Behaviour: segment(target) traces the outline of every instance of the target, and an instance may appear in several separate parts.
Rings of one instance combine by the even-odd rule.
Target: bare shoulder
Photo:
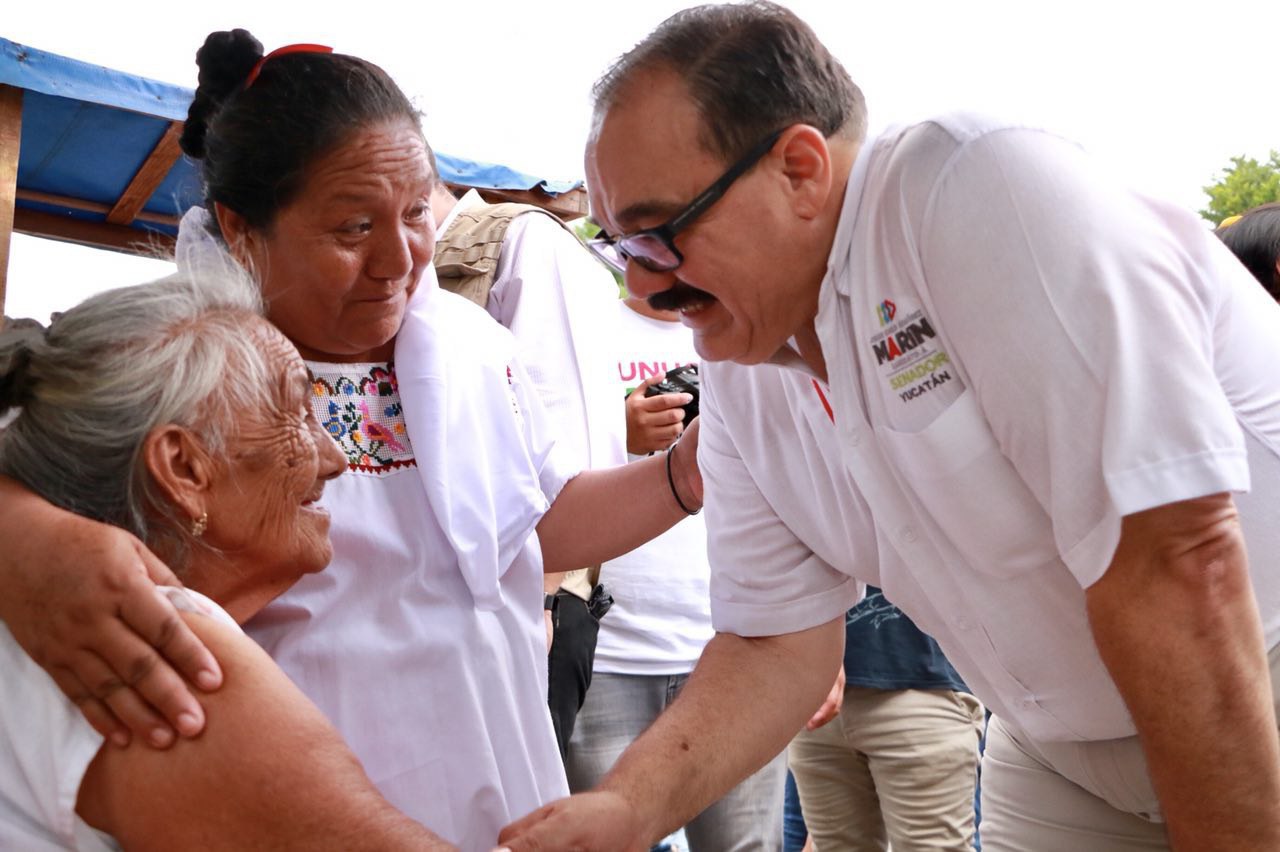
[[[218,691],[202,696],[207,716],[206,730],[197,738],[181,740],[166,752],[135,744],[123,749],[104,746],[90,766],[81,785],[77,810],[87,823],[114,836],[127,849],[222,848],[352,848],[350,832],[376,828],[367,823],[381,821],[409,829],[416,825],[392,809],[376,791],[357,760],[327,720],[259,646],[242,633],[203,615],[182,613],[185,620],[223,666],[224,684]]]

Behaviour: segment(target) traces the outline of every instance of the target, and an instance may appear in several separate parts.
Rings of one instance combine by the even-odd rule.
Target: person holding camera
[[[566,762],[571,791],[591,789],[613,765],[617,758],[677,696],[714,631],[711,622],[708,565],[703,517],[693,513],[670,530],[628,554],[606,563],[600,575],[615,600],[608,618],[600,623],[591,687],[577,719]],[[617,380],[626,397],[627,449],[632,459],[671,448],[677,455],[690,449],[677,444],[681,433],[697,413],[697,359],[690,331],[679,323],[678,313],[651,309],[643,300],[629,297],[619,304]],[[684,830],[691,852],[780,850],[785,760],[780,755],[690,821]]]

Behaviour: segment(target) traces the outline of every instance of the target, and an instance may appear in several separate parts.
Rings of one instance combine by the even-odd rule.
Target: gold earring
[[[202,512],[201,516],[191,522],[191,534],[193,538],[199,538],[203,535],[207,528],[208,522],[208,517],[207,512]]]

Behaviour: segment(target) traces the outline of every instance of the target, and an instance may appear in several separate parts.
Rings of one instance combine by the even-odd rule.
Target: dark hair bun
[[[6,320],[0,333],[0,414],[9,409],[25,405],[31,399],[35,381],[30,370],[33,350],[44,338],[44,327],[34,320]]]
[[[196,54],[196,63],[199,69],[198,87],[190,107],[179,145],[185,153],[196,159],[203,158],[205,153],[205,136],[209,122],[221,108],[228,97],[240,90],[253,67],[264,54],[263,45],[244,28],[211,33]]]

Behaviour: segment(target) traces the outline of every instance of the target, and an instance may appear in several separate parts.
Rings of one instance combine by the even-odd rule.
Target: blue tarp
[[[41,51],[0,38],[0,83],[24,89],[21,147],[18,172],[18,189],[114,205],[173,120],[184,120],[194,91]],[[499,165],[472,161],[437,152],[441,177],[450,183],[494,189],[541,190],[555,196],[580,186],[580,182],[543,180]],[[195,164],[183,155],[144,207],[144,212],[177,217],[202,198]],[[17,206],[93,221],[103,221],[104,215],[20,198]],[[174,227],[137,221],[132,226],[174,234]]]

